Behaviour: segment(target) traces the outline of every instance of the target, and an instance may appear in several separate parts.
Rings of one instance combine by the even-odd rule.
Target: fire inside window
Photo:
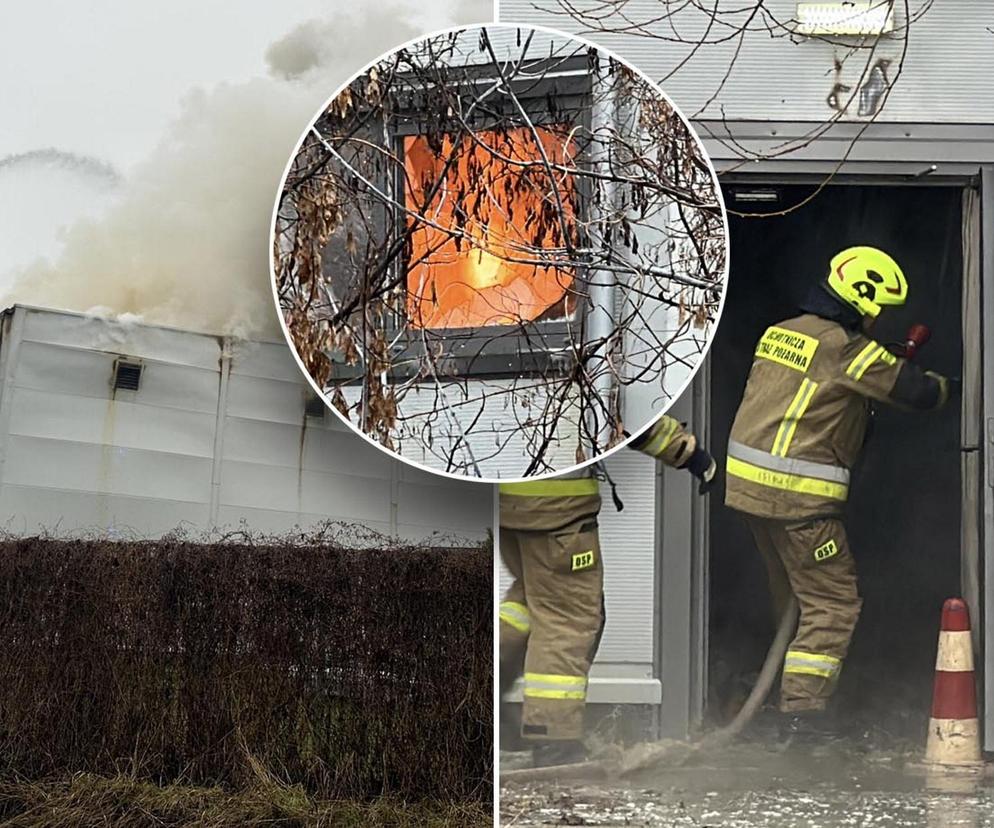
[[[407,312],[410,325],[423,329],[473,328],[567,318],[576,307],[573,268],[567,264],[567,240],[575,233],[576,193],[571,174],[554,169],[551,178],[535,137],[536,133],[550,165],[572,166],[574,147],[566,127],[544,127],[483,131],[455,143],[450,135],[417,135],[404,138],[405,176],[405,204],[409,210],[429,220],[413,232],[407,275]],[[427,205],[428,195],[441,179],[441,184]]]

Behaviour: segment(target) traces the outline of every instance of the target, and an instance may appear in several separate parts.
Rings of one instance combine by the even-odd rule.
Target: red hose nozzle
[[[904,343],[904,356],[909,359],[913,359],[918,350],[928,342],[931,336],[931,331],[925,324],[916,323],[909,328]]]

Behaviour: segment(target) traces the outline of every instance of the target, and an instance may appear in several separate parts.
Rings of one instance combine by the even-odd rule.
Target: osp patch
[[[837,545],[834,540],[830,540],[815,549],[813,555],[816,562],[820,562],[830,558],[838,554],[839,550]]]
[[[592,550],[572,554],[572,564],[571,568],[573,572],[584,570],[591,568],[595,565],[596,561],[595,552]]]

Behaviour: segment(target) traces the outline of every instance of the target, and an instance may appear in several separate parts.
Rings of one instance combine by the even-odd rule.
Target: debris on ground
[[[668,828],[795,828],[994,828],[994,790],[989,779],[951,776],[925,776],[909,771],[915,756],[906,744],[881,749],[874,734],[866,733],[865,738],[840,740],[817,748],[742,741],[713,751],[696,751],[683,762],[642,772],[622,781],[503,784],[501,794],[501,824],[505,826],[658,826]]]

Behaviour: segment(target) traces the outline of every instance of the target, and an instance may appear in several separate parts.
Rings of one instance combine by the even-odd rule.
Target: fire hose
[[[694,753],[723,746],[738,736],[753,719],[771,692],[795,630],[799,612],[796,597],[792,596],[786,607],[753,688],[738,712],[729,724],[707,734],[696,742],[690,743],[668,740],[637,745],[612,757],[549,767],[512,770],[500,773],[500,781],[545,781],[562,778],[620,778],[663,763],[679,765],[687,761]],[[897,355],[912,360],[931,337],[930,328],[921,324],[914,324],[909,329],[903,342],[891,344],[890,350]]]
[[[541,768],[517,769],[500,773],[500,781],[544,781],[561,778],[621,777],[664,763],[682,764],[695,752],[719,747],[733,740],[749,724],[768,696],[778,675],[796,626],[798,611],[797,598],[791,597],[780,621],[774,638],[752,690],[737,714],[729,724],[707,734],[694,744],[669,740],[637,745],[615,757]]]

